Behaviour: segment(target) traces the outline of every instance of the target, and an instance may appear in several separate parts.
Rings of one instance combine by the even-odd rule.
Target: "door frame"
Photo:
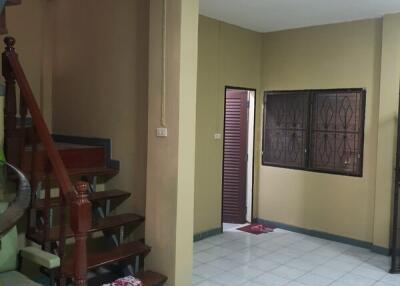
[[[257,118],[256,113],[257,115],[257,92],[255,88],[249,88],[237,86],[225,85],[224,92],[224,107],[223,112],[224,116],[223,125],[223,132],[222,136],[223,142],[222,165],[222,170],[221,193],[221,229],[223,232],[223,206],[224,202],[223,198],[224,192],[223,194],[224,171],[224,163],[225,141],[225,136],[226,104],[226,94],[228,89],[232,90],[249,91],[254,92],[254,115],[253,138],[253,154],[250,155],[253,157],[252,162],[252,166],[251,191],[252,195],[251,206],[251,220],[255,219],[254,218],[254,179],[255,159],[254,161],[255,156],[256,126]],[[247,188],[246,190],[246,197],[247,195]],[[249,144],[249,142],[246,143]]]

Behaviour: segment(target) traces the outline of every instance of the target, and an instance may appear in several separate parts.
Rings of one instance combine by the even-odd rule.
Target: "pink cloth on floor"
[[[110,284],[105,284],[102,286],[143,286],[143,283],[139,280],[132,276],[128,276],[117,280]]]

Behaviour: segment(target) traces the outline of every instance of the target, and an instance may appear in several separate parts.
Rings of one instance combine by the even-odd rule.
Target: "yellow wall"
[[[332,88],[366,88],[367,92],[366,100],[363,178],[342,176],[262,166],[260,170],[258,213],[259,218],[275,221],[309,229],[313,229],[365,241],[372,241],[374,210],[378,120],[381,35],[381,20],[368,20],[293,30],[266,34],[264,38],[263,90],[319,89]]]
[[[214,133],[223,134],[224,89],[227,85],[257,89],[257,97],[260,97],[260,82],[262,42],[262,35],[258,33],[247,30],[206,17],[200,15],[199,22],[199,45],[198,68],[197,102],[196,137],[196,162],[195,187],[194,232],[199,233],[212,229],[219,228],[221,224],[222,172],[223,140],[214,140]]]
[[[373,243],[382,246],[387,246],[390,236],[390,231],[392,198],[394,182],[394,173],[396,153],[397,121],[398,115],[400,68],[400,14],[385,16],[383,20],[382,50],[381,65],[380,87],[378,147],[377,154],[376,181],[375,208],[374,223]]]
[[[122,0],[116,1],[100,0],[73,0],[65,1],[59,0],[55,9],[55,24],[57,31],[54,39],[53,108],[53,119],[54,133],[79,136],[109,138],[112,140],[112,157],[120,161],[120,174],[107,183],[106,188],[118,188],[132,192],[131,198],[123,204],[123,208],[118,208],[119,212],[129,211],[145,214],[146,172],[147,129],[147,96],[148,20],[148,0]]]
[[[167,0],[166,35],[166,81],[165,104],[166,126],[168,130],[168,137],[156,137],[156,128],[161,127],[162,83],[162,22],[163,0],[150,0],[150,7],[149,88],[148,122],[147,185],[146,216],[146,243],[152,246],[152,250],[146,260],[146,267],[168,275],[167,285],[182,286],[192,285],[192,267],[193,221],[194,187],[195,126],[197,63],[198,0]]]
[[[45,115],[46,122],[51,126],[51,105],[47,104],[46,98],[52,98],[46,87],[47,83],[42,80],[47,76],[48,72],[46,68],[46,63],[49,59],[50,54],[45,52],[44,48],[46,45],[46,39],[48,31],[45,27],[46,19],[48,15],[47,6],[52,6],[45,0],[31,0],[29,1],[24,1],[22,5],[7,7],[7,24],[9,35],[16,38],[16,43],[15,47],[26,74],[39,105]]]
[[[261,34],[246,30],[208,18],[200,16],[199,35],[198,93],[197,105],[195,197],[195,234],[220,227],[221,218],[222,140],[214,140],[213,133],[223,133],[223,103],[224,85],[230,85],[257,88],[255,179],[255,217],[370,242],[377,246],[388,247],[390,234],[390,222],[397,119],[398,96],[400,72],[400,14],[386,16],[382,19],[374,19]],[[262,92],[268,90],[347,88],[367,88],[364,152],[364,173],[362,178],[333,175],[261,166],[260,161],[261,156]]]

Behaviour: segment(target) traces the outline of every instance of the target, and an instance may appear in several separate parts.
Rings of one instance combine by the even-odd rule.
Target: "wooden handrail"
[[[11,37],[6,37],[4,41],[6,45],[5,55],[7,59],[16,80],[21,91],[21,95],[25,102],[31,115],[33,123],[50,161],[53,168],[53,171],[58,183],[64,198],[68,200],[71,193],[75,194],[76,193],[71,191],[73,190],[72,183],[69,177],[65,166],[59,153],[56,148],[43,117],[37,104],[30,86],[20,63],[15,52],[14,46],[15,44],[15,39]]]
[[[31,115],[33,126],[41,143],[50,163],[51,170],[54,174],[57,184],[59,188],[63,206],[70,205],[71,228],[74,232],[75,236],[74,257],[74,281],[75,285],[83,286],[86,285],[87,264],[86,245],[87,232],[91,226],[91,204],[87,197],[88,188],[86,183],[80,182],[73,186],[64,163],[56,147],[35,99],[31,88],[15,51],[14,47],[16,40],[12,37],[6,37],[4,40],[6,47],[2,55],[2,59],[3,75],[6,81],[6,102],[5,123],[6,135],[16,130],[17,121],[15,117],[16,110],[15,87],[15,81],[18,85],[20,90],[20,99]],[[63,210],[60,214],[60,258],[63,259],[63,253],[65,241],[65,215]],[[33,173],[31,180],[35,180]],[[10,140],[9,144],[16,142]]]

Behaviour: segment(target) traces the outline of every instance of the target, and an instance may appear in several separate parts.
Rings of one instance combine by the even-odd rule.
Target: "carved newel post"
[[[88,230],[90,229],[92,220],[91,213],[91,203],[88,198],[88,183],[84,182],[78,182],[74,185],[77,193],[76,197],[72,201],[70,210],[71,212],[70,216],[71,218],[71,227],[74,233],[75,240],[74,251],[74,284],[77,286],[86,286],[87,264],[87,250],[86,243]]]

